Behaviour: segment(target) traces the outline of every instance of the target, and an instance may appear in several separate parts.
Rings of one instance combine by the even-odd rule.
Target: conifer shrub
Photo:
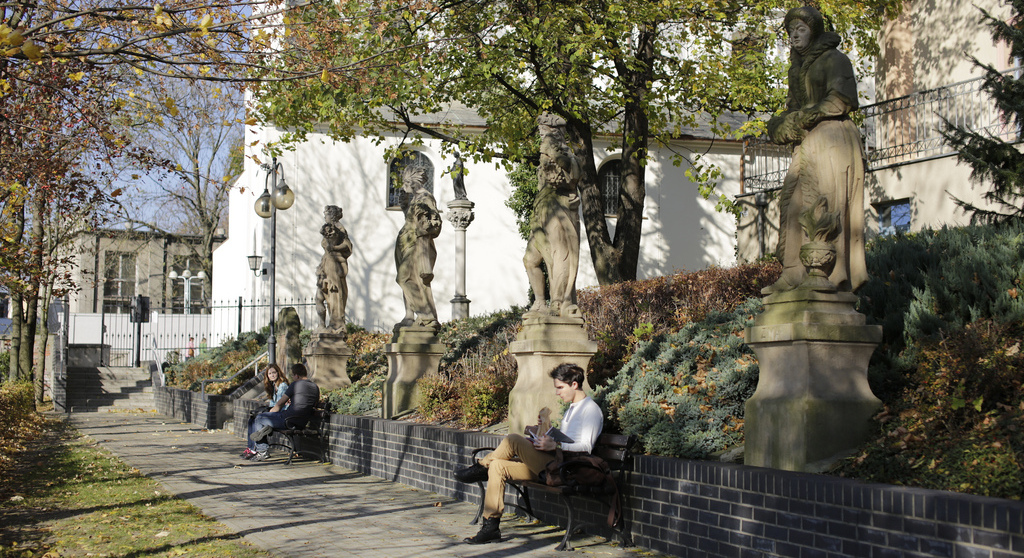
[[[917,365],[908,378],[908,385],[901,395],[888,401],[885,409],[876,419],[880,427],[878,437],[865,446],[862,452],[839,468],[837,474],[866,480],[1016,499],[1024,497],[1024,355],[1020,350],[1024,326],[1020,321],[1001,324],[991,320],[981,320],[941,337],[924,337],[914,342]]]
[[[776,281],[782,269],[777,261],[744,264],[729,268],[713,267],[698,272],[680,272],[669,276],[586,289],[579,291],[579,305],[586,319],[589,334],[598,344],[598,352],[591,362],[588,378],[592,385],[602,385],[619,372],[640,343],[679,329],[690,323],[703,320],[711,311],[729,312],[748,299],[761,296],[760,290]]]
[[[990,319],[998,323],[1021,322],[1024,315],[1024,224],[1009,223],[998,226],[976,226],[923,231],[919,233],[878,238],[871,243],[866,255],[870,279],[857,293],[861,298],[859,309],[875,323],[883,325],[883,339],[880,349],[875,352],[869,371],[872,389],[883,401],[894,400],[907,386],[917,360],[917,342],[929,339],[935,340],[962,329],[971,322]]]
[[[595,399],[605,411],[609,430],[641,436],[644,453],[695,459],[705,459],[711,454],[742,443],[744,404],[756,388],[758,368],[753,352],[744,342],[745,329],[762,309],[760,299],[754,298],[743,302],[730,311],[708,310],[701,320],[687,323],[675,332],[655,334],[651,340],[642,343],[627,363],[607,385],[595,391]]]

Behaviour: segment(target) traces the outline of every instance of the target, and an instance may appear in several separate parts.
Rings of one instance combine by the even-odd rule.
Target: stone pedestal
[[[819,472],[857,448],[869,436],[870,418],[882,404],[871,392],[867,379],[868,362],[882,335],[882,326],[865,325],[865,316],[855,311],[856,296],[850,293],[824,293],[806,289],[799,289],[765,297],[765,310],[746,331],[746,340],[758,357],[760,373],[757,389],[746,405],[745,431],[746,439],[744,464],[797,471]]]
[[[550,373],[557,365],[568,362],[575,364],[586,370],[590,360],[597,350],[597,343],[589,339],[582,318],[549,317],[525,318],[523,328],[508,348],[517,360],[518,372],[517,381],[510,394],[509,409],[509,432],[522,433],[526,426],[536,424],[538,412],[545,407],[551,408],[554,418],[560,416],[562,402],[555,394]],[[589,382],[584,388],[590,392]]]
[[[437,370],[442,356],[446,349],[445,345],[438,342],[434,327],[404,327],[397,329],[390,344],[385,345],[389,366],[389,373],[383,393],[383,418],[389,419],[417,408],[420,402],[418,381],[428,372]]]
[[[343,334],[314,331],[310,342],[303,351],[309,369],[310,379],[314,381],[322,391],[344,387],[351,385],[351,381],[347,373],[347,360],[352,354],[352,350],[347,345]]]

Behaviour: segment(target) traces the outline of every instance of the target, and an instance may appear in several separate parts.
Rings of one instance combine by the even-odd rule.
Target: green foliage
[[[1024,378],[1024,355],[1020,351],[1024,328],[1020,321],[1003,324],[983,319],[941,338],[925,338],[915,342],[917,367],[908,378],[908,385],[901,395],[889,401],[884,412],[878,416],[879,437],[868,444],[860,455],[845,464],[837,473],[866,480],[1016,499],[1024,498],[1024,390],[1021,383]]]
[[[731,312],[709,311],[702,320],[688,323],[676,332],[660,334],[650,341],[640,344],[635,354],[607,386],[596,390],[595,399],[605,410],[607,420],[615,431],[639,435],[646,453],[695,459],[702,459],[713,453],[742,443],[744,404],[757,386],[758,368],[751,349],[744,344],[744,330],[761,310],[760,299],[752,299],[739,305]]]
[[[201,379],[228,378],[240,370],[256,356],[265,350],[269,326],[258,332],[244,332],[236,339],[228,339],[219,346],[199,353],[194,358],[173,362],[170,358],[164,367],[165,381],[168,386],[197,391],[201,388]],[[246,373],[241,375],[232,382],[220,382],[207,384],[206,392],[210,394],[229,393],[254,375],[250,368]]]
[[[323,395],[332,405],[335,412],[342,414],[359,415],[367,414],[382,407],[383,390],[388,374],[387,356],[384,351],[384,345],[390,341],[390,333],[374,333],[349,324],[346,342],[353,352],[347,363],[347,372],[353,383],[347,387],[326,391]]]
[[[992,186],[982,195],[989,206],[979,206],[967,201],[954,198],[957,204],[970,214],[972,223],[997,223],[1009,220],[1024,221],[1024,161],[1018,147],[1018,132],[1024,124],[1024,78],[1019,77],[1019,73],[1005,73],[991,65],[983,64],[971,56],[975,66],[984,72],[985,78],[981,89],[991,96],[1009,131],[1001,136],[986,131],[972,130],[946,121],[942,132],[948,144],[956,150],[960,161],[971,166],[973,179]],[[1009,44],[1011,60],[1024,58],[1024,0],[1009,0],[1013,14],[1008,22],[981,10],[985,22],[992,28],[994,41],[998,44]]]
[[[514,307],[511,309],[451,322],[444,325],[439,335],[441,342],[451,347],[442,358],[438,372],[427,376],[420,385],[422,398],[421,413],[426,419],[437,422],[449,422],[472,428],[500,422],[507,416],[508,396],[515,382],[517,369],[516,361],[507,348],[514,339],[521,324],[524,308]]]
[[[516,165],[513,170],[508,173],[508,177],[513,189],[509,199],[504,204],[514,212],[519,233],[524,240],[528,240],[532,232],[530,222],[533,212],[533,208],[538,190],[538,180],[536,166],[524,162]]]
[[[678,330],[691,322],[703,320],[711,311],[731,311],[739,304],[752,297],[759,297],[761,288],[771,284],[778,278],[781,268],[777,262],[771,261],[726,268],[713,267],[697,272],[681,272],[671,276],[639,281],[625,282],[592,289],[584,289],[579,292],[579,305],[586,319],[589,335],[598,342],[598,352],[592,360],[588,376],[593,385],[601,385],[616,374],[628,360],[640,342]]]
[[[989,319],[1004,323],[1024,320],[1024,224],[1009,223],[999,226],[979,226],[943,229],[875,239],[866,254],[870,279],[858,292],[861,298],[859,310],[884,327],[881,349],[874,354],[869,372],[873,391],[884,401],[892,400],[903,390],[916,362],[915,341],[938,338],[961,329],[970,322]]]
[[[0,379],[6,379],[10,372],[10,362],[11,354],[9,350],[4,352],[0,353]]]

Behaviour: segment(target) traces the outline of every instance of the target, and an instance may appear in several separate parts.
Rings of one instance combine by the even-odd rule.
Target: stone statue
[[[538,173],[538,190],[531,219],[531,232],[523,262],[536,300],[525,317],[551,316],[580,317],[580,312],[575,303],[576,293],[575,284],[578,270],[580,245],[579,236],[580,227],[578,210],[580,202],[578,186],[581,175],[581,165],[569,146],[565,136],[565,121],[560,117],[546,113],[537,118],[541,137],[540,162]],[[545,278],[541,263],[546,266],[550,288],[546,299]]]
[[[466,200],[468,199],[465,187],[464,174],[464,164],[459,152],[454,153],[456,160],[452,168],[453,186],[456,201],[457,200]]]
[[[795,145],[793,158],[780,194],[780,235],[777,255],[783,265],[783,274],[777,282],[763,291],[767,294],[788,291],[802,286],[816,290],[852,292],[867,280],[864,250],[864,215],[863,204],[865,165],[860,133],[848,114],[858,107],[856,81],[849,58],[837,49],[841,39],[837,34],[825,31],[823,17],[814,7],[804,6],[790,10],[783,21],[791,44],[787,110],[768,122],[768,134],[774,143]]]
[[[315,302],[321,330],[333,333],[345,333],[345,316],[348,292],[347,283],[348,264],[346,259],[352,254],[352,244],[346,230],[339,222],[344,213],[339,206],[329,205],[324,208],[325,223],[321,228],[323,255],[320,263],[316,270],[317,290]]]
[[[437,252],[434,243],[441,230],[442,222],[433,195],[424,187],[426,183],[425,168],[417,166],[410,166],[403,169],[402,188],[402,208],[405,214],[405,223],[400,231],[396,242],[395,253],[397,272],[397,281],[402,290],[406,312],[405,318],[396,325],[396,329],[411,326],[429,327],[439,330],[439,325],[431,287]]]

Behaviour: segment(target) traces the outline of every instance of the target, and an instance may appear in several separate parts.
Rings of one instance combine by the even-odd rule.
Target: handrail
[[[266,351],[257,355],[254,359],[244,366],[232,376],[228,378],[222,378],[204,379],[200,381],[201,385],[201,392],[204,402],[208,402],[209,400],[205,390],[207,383],[224,382],[230,382],[247,370],[250,366],[254,368],[254,378],[258,373],[258,365],[260,361],[269,356],[268,352]]]

